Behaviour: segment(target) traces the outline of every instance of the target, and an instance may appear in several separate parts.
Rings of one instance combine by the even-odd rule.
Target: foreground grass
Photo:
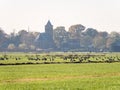
[[[33,65],[27,65],[9,66],[0,66],[0,90],[119,90],[120,88],[120,63],[98,63],[96,64],[51,64]]]

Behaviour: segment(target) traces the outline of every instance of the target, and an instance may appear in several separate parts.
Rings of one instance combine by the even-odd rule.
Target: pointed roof
[[[51,22],[50,21],[49,19],[46,25],[47,26],[52,26]]]

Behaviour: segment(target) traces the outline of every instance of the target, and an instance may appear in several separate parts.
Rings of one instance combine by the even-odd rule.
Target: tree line
[[[52,50],[57,51],[91,51],[89,52],[96,51],[106,51],[119,52],[120,50],[120,33],[116,32],[113,32],[109,33],[105,31],[99,31],[93,28],[87,28],[84,26],[80,24],[76,24],[69,27],[69,30],[65,30],[65,27],[63,26],[56,27],[53,31],[53,36],[56,48],[55,46]],[[36,37],[41,33],[37,32],[32,32],[25,30],[20,30],[19,32],[15,33],[14,32],[10,34],[5,33],[3,29],[1,27],[0,29],[0,51],[34,51],[38,50],[38,49],[34,41],[35,41]],[[41,48],[40,50],[42,50]]]

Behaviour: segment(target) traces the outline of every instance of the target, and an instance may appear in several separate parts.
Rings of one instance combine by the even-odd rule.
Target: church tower
[[[45,33],[41,33],[37,36],[35,40],[36,46],[37,48],[44,49],[54,49],[55,48],[55,44],[53,38],[53,26],[49,20],[48,20],[47,24],[45,26]]]
[[[49,19],[47,23],[45,26],[45,30],[46,36],[47,34],[49,38],[52,39],[53,39],[53,26],[50,21]]]

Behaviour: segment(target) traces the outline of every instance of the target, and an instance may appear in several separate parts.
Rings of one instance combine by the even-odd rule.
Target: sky
[[[23,29],[28,30],[28,26],[30,31],[44,32],[44,25],[46,24],[49,19],[55,28],[58,26],[65,26],[66,30],[68,30],[68,29],[71,25],[80,24],[84,25],[87,28],[94,28],[98,30],[99,31],[105,31],[110,32],[115,31],[119,32],[120,30],[120,0],[0,0],[0,26],[6,33],[10,33],[14,31],[14,30],[17,32]]]

